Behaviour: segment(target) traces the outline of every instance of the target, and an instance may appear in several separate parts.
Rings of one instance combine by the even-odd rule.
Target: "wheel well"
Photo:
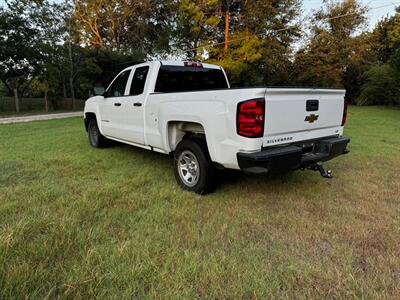
[[[86,131],[88,131],[88,129],[89,121],[93,119],[96,120],[96,116],[95,113],[92,113],[88,112],[90,113],[85,113],[85,119],[84,117],[85,127]]]
[[[174,151],[179,142],[183,139],[187,137],[195,135],[196,136],[205,138],[205,132],[204,128],[200,123],[183,121],[172,121],[168,123],[168,140],[171,151]]]

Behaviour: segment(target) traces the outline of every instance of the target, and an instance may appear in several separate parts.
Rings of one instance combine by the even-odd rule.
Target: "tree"
[[[265,83],[276,83],[285,84],[287,80],[286,76],[290,63],[291,46],[299,34],[299,27],[296,21],[299,14],[300,1],[296,0],[241,1],[231,0],[198,1],[190,0],[184,0],[179,7],[178,14],[178,37],[189,58],[202,59],[207,58],[208,62],[221,64],[228,72],[233,85],[251,85]]]
[[[369,59],[374,63],[372,67],[368,68],[364,68],[363,78],[363,83],[360,94],[356,99],[356,103],[362,105],[372,105],[376,104],[391,105],[400,104],[400,27],[400,7],[397,7],[395,15],[382,19],[369,35],[369,47],[374,59]]]
[[[172,0],[93,0],[76,0],[72,18],[77,36],[76,43],[82,43],[88,46],[96,46],[114,51],[131,54],[144,58],[149,54],[156,54],[158,50],[163,50],[168,47],[168,41],[169,30],[172,23],[171,12],[172,4]]]
[[[376,53],[379,62],[384,63],[388,61],[395,53],[400,47],[400,5],[396,10],[396,14],[390,17],[387,17],[380,21],[374,29],[371,35],[372,45],[373,49]]]
[[[346,98],[349,103],[356,103],[356,99],[360,96],[362,86],[365,82],[366,77],[364,73],[368,70],[375,64],[377,60],[375,52],[371,49],[371,36],[369,32],[365,32],[353,38],[354,44],[355,46],[349,57],[349,60],[342,74],[342,80],[343,86],[346,91]]]
[[[43,78],[43,76],[38,76],[33,79],[31,84],[31,88],[33,92],[37,92],[41,94],[43,93],[44,95],[45,112],[48,112],[50,107],[49,102],[48,93],[50,88],[49,85],[50,81],[49,78]]]
[[[360,39],[354,37],[355,33],[365,25],[366,19],[365,14],[367,9],[361,5],[358,0],[348,0],[343,2],[325,1],[325,7],[315,12],[312,20],[311,33],[311,37],[308,43],[297,52],[295,60],[295,70],[298,83],[311,86],[334,87],[343,87],[343,83],[344,74],[355,56],[355,54],[360,52],[359,47],[365,46],[359,44]]]
[[[14,89],[14,91],[18,111],[18,95],[22,95],[30,86],[31,81],[35,81],[35,91],[42,90],[47,104],[47,99],[48,93],[52,91],[58,93],[61,88],[63,91],[63,95],[66,96],[65,80],[66,66],[66,57],[63,44],[66,37],[66,28],[65,15],[72,6],[64,3],[59,4],[55,3],[51,4],[46,1],[34,1],[16,0],[8,3],[7,7],[2,10],[2,14],[1,24],[2,32],[1,62],[5,67],[2,72],[1,77],[9,87],[9,90]]]
[[[57,95],[61,89],[64,100],[67,96],[66,87],[66,74],[69,68],[68,63],[67,54],[63,45],[68,36],[67,24],[68,16],[71,12],[72,7],[67,2],[63,3],[50,3],[47,1],[42,1],[36,5],[33,4],[25,6],[25,10],[29,13],[29,19],[35,28],[40,28],[39,33],[42,46],[42,54],[44,59],[44,63],[39,75],[36,79],[41,81],[41,83],[36,82],[36,87],[42,87],[45,100],[46,104],[49,91]]]
[[[217,13],[219,3],[215,0],[181,0],[177,6],[176,26],[174,34],[175,45],[174,50],[181,50],[186,58],[193,59],[200,59],[202,54],[203,50],[197,48],[203,44],[206,44],[214,39],[213,34],[217,34],[217,26],[220,21],[217,15]]]
[[[393,62],[381,65],[377,65],[371,68],[365,72],[366,82],[362,87],[361,94],[357,99],[357,104],[362,105],[368,104],[369,105],[400,105],[400,68],[396,67]]]
[[[32,80],[40,71],[43,65],[43,55],[42,51],[43,45],[40,39],[39,30],[33,26],[23,11],[24,3],[17,1],[7,4],[10,6],[5,8],[0,8],[0,80],[4,83],[10,94],[14,94],[16,107],[17,112],[20,110],[19,103],[19,98],[29,86]]]

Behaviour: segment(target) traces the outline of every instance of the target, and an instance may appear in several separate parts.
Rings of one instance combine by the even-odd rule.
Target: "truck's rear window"
[[[221,69],[216,69],[181,66],[161,66],[158,75],[156,83],[155,92],[175,92],[192,91],[207,90],[228,88],[227,82]]]

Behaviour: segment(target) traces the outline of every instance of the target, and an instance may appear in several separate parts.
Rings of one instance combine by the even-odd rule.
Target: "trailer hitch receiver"
[[[330,170],[325,170],[325,169],[321,163],[315,163],[308,166],[307,169],[314,171],[319,171],[319,172],[322,177],[331,179],[332,177],[332,171]]]

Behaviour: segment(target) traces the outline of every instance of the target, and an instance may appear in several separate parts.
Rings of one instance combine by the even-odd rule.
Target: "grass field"
[[[182,191],[175,183],[169,157],[123,145],[101,150],[91,148],[88,144],[82,120],[78,118],[0,126],[0,299],[15,298],[183,298],[390,298],[400,298],[400,110],[375,107],[350,107],[346,134],[351,137],[350,154],[327,163],[333,171],[334,179],[328,180],[311,171],[298,171],[279,177],[250,177],[238,172],[222,172],[218,191],[203,197]]]

